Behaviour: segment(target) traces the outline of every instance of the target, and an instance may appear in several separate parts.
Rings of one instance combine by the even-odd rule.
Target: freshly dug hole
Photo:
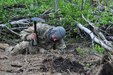
[[[104,55],[102,59],[102,69],[100,71],[98,75],[113,75],[113,64],[110,60],[109,55]]]
[[[99,74],[100,75],[113,75],[113,65],[110,63],[105,63],[102,68]]]
[[[70,59],[65,59],[61,57],[56,57],[52,60],[53,59],[44,59],[42,63],[43,63],[43,65],[40,69],[42,70],[40,71],[46,72],[50,70],[51,67],[53,71],[54,70],[57,72],[69,72],[67,71],[74,72],[78,72],[76,73],[80,72],[78,73],[84,72],[84,70],[83,65],[82,65],[75,61],[71,61]]]

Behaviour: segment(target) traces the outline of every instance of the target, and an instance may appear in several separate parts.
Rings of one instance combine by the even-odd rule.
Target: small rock
[[[9,47],[9,45],[4,43],[0,43],[0,49],[4,49],[8,47]]]
[[[46,53],[48,51],[42,48],[40,49],[40,53]]]

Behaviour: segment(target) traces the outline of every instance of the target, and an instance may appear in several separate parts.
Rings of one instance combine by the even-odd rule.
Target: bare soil
[[[40,52],[36,54],[19,54],[15,56],[7,55],[3,49],[0,50],[0,75],[113,75],[113,68],[111,64],[112,63],[108,63],[102,64],[101,62],[101,58],[93,54],[88,54],[88,49],[89,51],[90,49],[91,48],[86,48],[84,47],[83,49],[87,54],[81,55],[83,56],[79,55],[76,51],[69,49],[72,49],[72,45],[71,44],[67,51],[61,52],[58,50],[52,50],[48,51],[45,53],[40,53]]]

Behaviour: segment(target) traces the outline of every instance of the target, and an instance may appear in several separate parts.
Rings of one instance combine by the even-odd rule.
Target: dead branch
[[[10,29],[12,30],[20,30],[27,29],[29,27],[27,26],[25,27],[16,27]]]
[[[23,19],[16,21],[10,22],[11,25],[20,24],[25,25],[29,25],[30,23],[30,19],[26,18],[28,19]]]
[[[8,24],[15,25],[29,25],[30,23],[30,19],[20,19],[22,20],[13,21]],[[0,27],[6,27],[8,25],[6,24],[0,24]]]
[[[5,28],[11,32],[12,33],[20,37],[20,34],[16,33],[18,32],[12,31],[18,28],[20,29],[24,29],[28,27],[31,22],[31,19],[29,18],[25,18],[27,19],[22,19],[15,21],[10,22],[9,24],[14,25],[23,25],[21,26],[26,25],[23,27],[10,28],[6,25],[8,24],[0,24],[1,29],[2,28]],[[40,22],[44,22],[46,21],[40,18],[38,18],[37,21]]]
[[[5,28],[10,31],[10,32],[15,34],[16,35],[20,37],[20,35],[16,32],[12,30],[4,24],[1,24],[0,27]]]
[[[108,41],[104,35],[99,29],[100,28],[96,27],[94,23],[92,23],[84,17],[83,13],[82,15],[82,18],[90,25],[94,28],[94,32],[96,35],[96,36],[102,40],[103,40],[104,43],[109,46],[112,47],[112,42]]]
[[[21,35],[16,32],[12,30],[8,27],[6,26],[7,29],[11,32],[15,34],[20,37],[20,36]]]
[[[15,21],[10,22],[9,24],[14,25],[27,25],[27,26],[31,23],[31,19],[29,18],[25,18],[27,19],[22,19]],[[44,22],[46,21],[40,18],[36,17],[38,18],[37,21],[38,22]],[[4,27],[8,25],[6,24],[0,24],[0,27]]]
[[[40,17],[43,16],[49,12],[52,8],[47,9],[49,10],[43,11],[45,12],[41,14]]]
[[[10,22],[11,25],[17,25],[15,24],[21,25],[19,24],[24,25],[29,25],[30,23],[29,19],[20,19],[22,20],[14,21]],[[16,32],[12,30],[12,29],[7,26],[7,24],[0,24],[1,29],[2,28],[5,28],[11,32],[12,33],[20,37],[20,35]],[[14,27],[13,29],[15,29]]]
[[[107,45],[102,41],[104,40],[102,40],[95,35],[92,31],[85,27],[80,23],[79,24],[76,20],[77,25],[80,29],[84,31],[88,34],[89,34],[92,40],[99,44],[104,48],[112,53],[113,53],[113,48]]]

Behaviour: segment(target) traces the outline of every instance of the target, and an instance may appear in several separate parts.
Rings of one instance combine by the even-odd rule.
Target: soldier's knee
[[[7,47],[5,50],[5,51],[8,55],[10,55],[8,54],[15,55],[18,53],[14,51],[14,47],[10,46],[11,47]]]

